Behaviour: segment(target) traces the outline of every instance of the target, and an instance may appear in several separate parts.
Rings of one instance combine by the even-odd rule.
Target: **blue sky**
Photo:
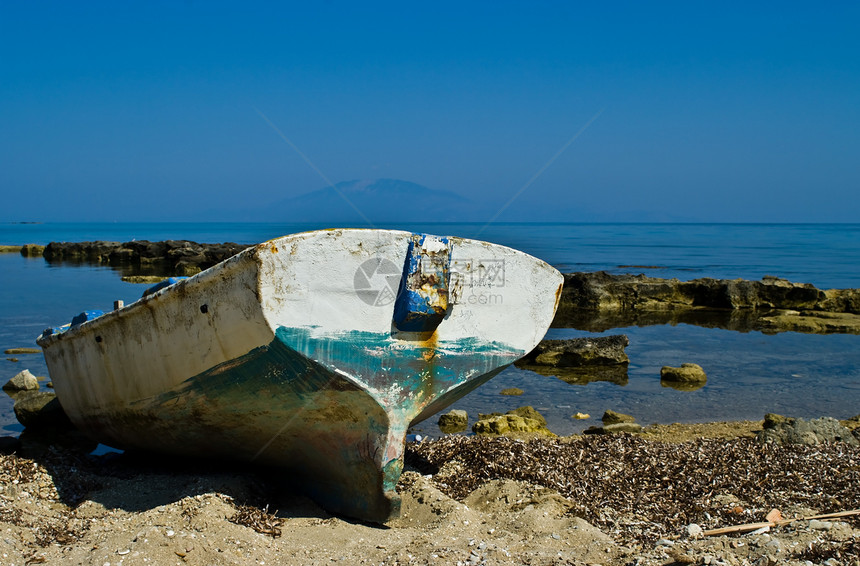
[[[264,205],[325,186],[350,179],[398,178],[467,196],[487,211],[508,201],[584,126],[597,117],[519,196],[499,220],[790,222],[860,222],[860,4],[653,2],[607,3],[511,2],[461,3],[300,3],[144,2],[5,2],[0,4],[0,221],[203,220],[235,206]],[[306,156],[313,168],[260,116],[260,112]]]

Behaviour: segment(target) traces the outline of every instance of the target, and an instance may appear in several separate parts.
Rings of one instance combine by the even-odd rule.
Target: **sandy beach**
[[[402,517],[386,525],[367,524],[328,514],[308,499],[290,490],[289,482],[275,472],[215,462],[165,459],[143,454],[88,456],[76,437],[50,441],[24,437],[17,453],[0,458],[0,564],[332,564],[483,564],[662,565],[671,564],[788,565],[860,563],[860,522],[857,515],[816,518],[822,514],[860,509],[860,448],[839,442],[810,446],[761,444],[752,437],[763,423],[748,422],[652,426],[640,435],[578,436],[524,440],[454,436],[410,445],[406,469],[397,488],[402,498]],[[708,530],[769,521],[780,522],[716,536],[708,536]]]

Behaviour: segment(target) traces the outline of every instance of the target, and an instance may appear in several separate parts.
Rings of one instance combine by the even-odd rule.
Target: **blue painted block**
[[[410,242],[400,286],[395,305],[393,319],[396,328],[401,331],[425,333],[433,332],[444,318],[448,309],[448,287],[450,276],[450,243],[448,238],[437,238],[424,235],[415,235]]]

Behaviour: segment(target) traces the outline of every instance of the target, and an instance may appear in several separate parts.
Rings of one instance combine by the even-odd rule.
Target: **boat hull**
[[[208,270],[125,307],[63,332],[40,338],[58,397],[73,423],[101,442],[121,448],[137,448],[210,457],[228,457],[283,467],[315,500],[331,511],[371,521],[385,521],[400,511],[395,486],[401,472],[406,429],[475,389],[535,346],[552,320],[561,286],[561,275],[541,261],[501,246],[459,239],[433,240],[433,248],[405,231],[337,230],[293,235],[260,244]],[[407,278],[420,305],[412,308],[408,331],[398,330],[395,313]],[[417,245],[420,254],[439,249],[444,256],[430,268],[410,277],[408,256]],[[488,278],[486,265],[505,269]],[[444,291],[444,309],[434,308]]]

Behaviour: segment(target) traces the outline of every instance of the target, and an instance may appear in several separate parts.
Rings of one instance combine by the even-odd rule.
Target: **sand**
[[[856,516],[827,521],[803,519],[817,513],[860,508],[860,449],[837,444],[761,452],[767,458],[746,460],[745,452],[758,453],[749,436],[760,423],[718,423],[699,425],[653,427],[646,435],[516,441],[505,439],[468,439],[414,446],[398,489],[403,501],[402,517],[386,525],[372,525],[332,516],[269,472],[216,462],[189,462],[134,455],[91,457],[71,447],[54,445],[0,458],[0,564],[332,564],[635,564],[639,565],[692,564],[860,564],[860,525]],[[701,529],[760,521],[774,508],[793,521],[765,532],[702,537]],[[531,458],[531,465],[505,463],[509,453]],[[660,469],[682,470],[682,476],[660,478]],[[731,458],[741,458],[744,469],[733,469]],[[674,462],[688,463],[686,468],[669,466]],[[714,482],[713,493],[707,494],[708,481]],[[774,472],[784,476],[771,483]]]

